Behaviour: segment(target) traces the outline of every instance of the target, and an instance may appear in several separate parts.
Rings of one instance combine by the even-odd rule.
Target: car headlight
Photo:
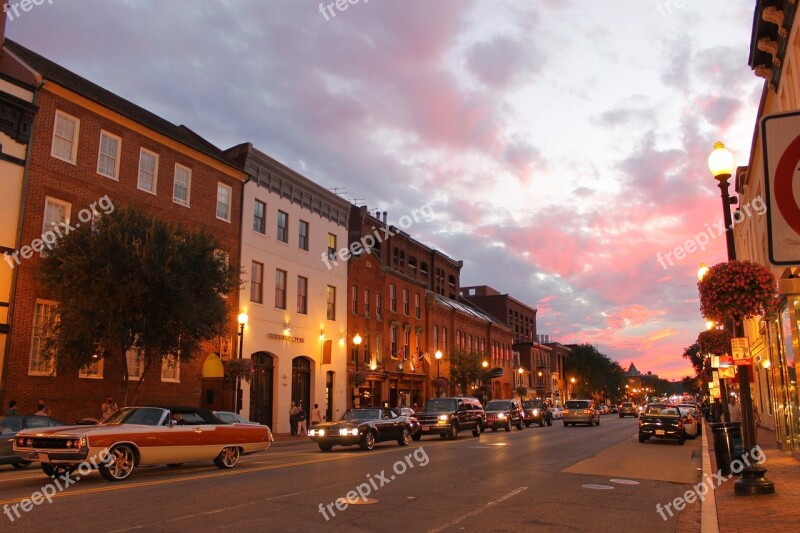
[[[539,413],[539,409],[533,409],[533,416],[538,416]]]
[[[339,432],[340,436],[358,435],[358,428],[343,428],[345,429],[340,429]]]
[[[442,421],[445,421],[449,420],[449,415],[439,415],[438,419]]]
[[[498,415],[498,419],[504,419],[506,418],[506,414],[504,413],[499,413]]]
[[[325,430],[323,429],[310,429],[309,432],[309,436],[324,436],[325,434]]]

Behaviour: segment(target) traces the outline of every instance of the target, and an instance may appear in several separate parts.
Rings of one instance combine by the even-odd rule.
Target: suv
[[[564,426],[573,425],[580,423],[599,426],[600,422],[600,417],[598,412],[595,408],[592,400],[569,400],[566,402],[563,419]]]
[[[637,419],[638,415],[638,411],[635,405],[631,402],[623,402],[619,410],[619,417],[622,418],[626,416],[632,416]]]
[[[507,433],[511,431],[512,425],[516,426],[518,430],[522,430],[524,422],[523,417],[523,412],[519,400],[511,399],[509,400],[492,400],[488,402],[485,408],[486,419],[483,425],[484,429],[489,428],[496,432],[499,428],[504,428]]]
[[[524,412],[523,419],[526,427],[529,427],[531,424],[536,423],[541,427],[545,426],[545,422],[548,426],[552,426],[552,414],[550,408],[549,403],[540,399],[534,400],[526,400],[522,403]]]
[[[441,397],[429,399],[421,411],[417,412],[415,416],[420,426],[420,435],[437,434],[443,438],[456,439],[459,431],[471,429],[473,436],[479,437],[482,430],[483,422],[486,417],[484,410],[478,399],[470,397]]]

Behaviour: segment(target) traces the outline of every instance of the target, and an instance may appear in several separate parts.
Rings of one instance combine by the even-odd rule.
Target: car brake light
[[[678,424],[678,429],[681,430],[683,429],[683,421],[679,421]]]

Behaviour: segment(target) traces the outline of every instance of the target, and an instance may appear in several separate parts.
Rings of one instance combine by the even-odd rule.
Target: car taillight
[[[584,412],[584,414],[590,414],[593,412],[589,409],[585,409]]]
[[[564,409],[562,413],[562,414],[566,414],[565,415],[570,413],[570,410],[568,409]]]
[[[678,429],[681,430],[683,429],[683,421],[679,421],[678,424]]]
[[[641,418],[639,418],[638,422],[638,426],[641,428],[643,426],[643,422]]]

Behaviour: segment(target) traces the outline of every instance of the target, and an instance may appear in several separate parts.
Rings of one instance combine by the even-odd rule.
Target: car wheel
[[[329,443],[325,443],[319,442],[318,445],[319,449],[324,452],[329,452],[333,449],[333,445]]]
[[[519,420],[516,426],[518,430],[522,430],[524,426],[522,419],[519,419]]]
[[[21,461],[16,463],[12,463],[12,467],[16,469],[23,469],[29,467],[32,463],[29,461]]]
[[[512,428],[511,419],[509,418],[508,417],[505,429],[506,432],[510,432]]]
[[[563,422],[564,427],[568,427],[568,423],[567,422]]]
[[[643,443],[647,440],[645,436],[643,434],[639,434],[638,438],[639,442],[639,443]]]
[[[472,434],[475,437],[479,437],[482,432],[482,428],[483,428],[481,420],[478,420],[475,428],[473,429]]]
[[[240,456],[240,452],[239,448],[234,446],[235,447],[227,447],[222,449],[218,456],[214,459],[214,463],[218,468],[227,469],[233,468],[238,462]]]
[[[598,417],[596,422],[596,426],[599,426],[600,424],[600,418]]]
[[[42,463],[41,466],[42,471],[49,477],[54,478],[58,478],[67,475],[71,474],[77,467],[76,466],[58,465],[51,464],[47,463]]]
[[[404,428],[402,436],[398,440],[398,444],[401,446],[407,446],[410,444],[411,440],[411,436],[409,431],[408,428]]]
[[[371,431],[367,431],[364,436],[360,445],[361,449],[366,450],[372,450],[375,445],[375,435]]]
[[[552,426],[552,418],[548,417],[547,420],[547,427]]]
[[[624,418],[624,415],[620,414],[619,416],[620,418]]]
[[[453,422],[450,427],[448,437],[451,441],[457,439],[458,434],[459,430],[457,422]]]
[[[419,432],[411,436],[413,441],[420,441],[421,439],[422,434]]]
[[[133,472],[135,465],[135,454],[132,448],[127,445],[120,445],[115,447],[109,452],[107,458],[97,466],[101,474],[107,481],[120,481],[129,477]]]

